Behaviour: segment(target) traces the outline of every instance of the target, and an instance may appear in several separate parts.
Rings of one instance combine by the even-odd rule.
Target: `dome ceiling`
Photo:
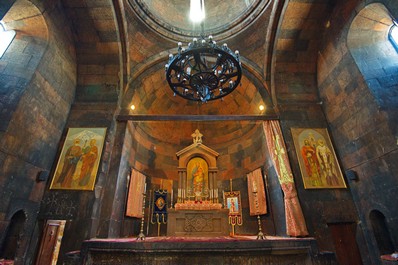
[[[145,115],[155,117],[162,115],[176,116],[176,120],[167,122],[155,121],[138,122],[138,127],[154,142],[163,142],[176,145],[189,144],[191,140],[190,134],[198,128],[209,137],[207,143],[213,145],[222,142],[236,142],[243,135],[254,129],[259,122],[246,120],[226,121],[182,121],[185,115],[216,115],[225,117],[231,115],[257,115],[264,114],[275,116],[270,94],[264,80],[262,67],[257,65],[266,62],[264,50],[266,35],[257,34],[254,30],[244,31],[248,28],[255,28],[263,32],[268,26],[270,8],[266,8],[270,1],[252,0],[237,0],[225,1],[205,0],[205,6],[206,16],[204,24],[205,35],[213,35],[214,39],[220,44],[225,41],[232,50],[238,49],[241,53],[243,68],[243,73],[240,85],[231,93],[223,98],[205,103],[191,101],[174,95],[166,80],[164,66],[167,62],[169,53],[174,53],[179,40],[185,46],[192,41],[192,37],[198,37],[201,33],[201,27],[190,22],[189,17],[190,0],[172,0],[168,1],[158,0],[127,0],[130,6],[128,13],[129,51],[131,62],[131,69],[132,77],[126,90],[123,109],[127,110],[130,104],[135,104],[135,110],[129,110],[129,115]],[[260,105],[267,107],[265,111],[258,110]],[[254,57],[245,51],[256,52]],[[255,57],[256,62],[250,60]]]
[[[205,0],[206,16],[204,25],[205,35],[211,34],[219,44],[226,42],[232,50],[239,50],[244,70],[241,85],[222,100],[199,104],[173,95],[172,91],[168,86],[163,66],[167,63],[169,53],[175,53],[178,40],[185,46],[202,32],[200,27],[192,25],[188,18],[190,0],[146,0],[100,1],[86,0],[82,1],[61,0],[72,23],[76,46],[78,76],[77,97],[83,95],[82,99],[108,100],[107,95],[120,92],[121,114],[135,114],[152,116],[169,115],[184,119],[183,115],[259,115],[259,104],[264,104],[266,110],[265,114],[275,117],[274,105],[288,104],[292,102],[313,102],[317,101],[316,80],[316,63],[320,35],[330,7],[329,1],[232,0],[228,1]],[[144,128],[148,135],[158,139],[167,137],[159,134],[156,127],[148,123]],[[213,125],[213,130],[222,131],[221,125]],[[137,109],[132,113],[128,107],[133,103]],[[167,127],[172,137],[173,127],[170,122]]]
[[[189,18],[190,1],[186,0],[171,0],[167,1],[161,0],[129,0],[129,3],[141,20],[148,24],[152,29],[166,37],[176,40],[182,40],[187,37],[191,38],[200,35],[202,31],[200,25],[192,23]],[[205,4],[206,18],[204,24],[205,35],[212,35],[220,39],[224,37],[229,37],[239,31],[246,27],[256,19],[267,5],[269,1],[253,0],[232,0],[228,1],[206,0]]]

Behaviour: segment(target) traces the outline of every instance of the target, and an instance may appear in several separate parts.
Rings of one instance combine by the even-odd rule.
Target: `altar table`
[[[229,209],[209,210],[203,210],[199,211],[195,210],[182,210],[168,209],[167,236],[192,236],[199,237],[204,236],[208,237],[227,236],[229,235],[229,230],[228,217]]]

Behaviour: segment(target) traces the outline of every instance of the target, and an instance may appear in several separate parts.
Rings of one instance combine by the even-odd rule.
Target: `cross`
[[[198,144],[202,143],[202,136],[203,136],[199,131],[197,128],[194,133],[191,135],[193,138],[193,143],[198,143]]]

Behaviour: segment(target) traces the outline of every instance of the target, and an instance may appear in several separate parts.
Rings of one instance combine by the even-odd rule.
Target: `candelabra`
[[[258,225],[258,229],[257,240],[260,239],[265,239],[265,236],[262,231],[261,219],[259,214],[259,204],[257,194],[257,186],[255,185],[253,185],[253,191],[255,204],[257,216]],[[254,182],[253,184],[255,184]]]
[[[144,224],[145,208],[145,199],[146,195],[147,194],[143,193],[143,199],[142,214],[140,230],[140,232],[137,238],[137,240],[145,240],[146,236],[145,238],[144,231]]]

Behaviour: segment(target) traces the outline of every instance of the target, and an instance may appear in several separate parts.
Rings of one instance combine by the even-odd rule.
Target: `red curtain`
[[[307,236],[308,232],[300,204],[298,199],[293,177],[282,134],[279,122],[275,120],[263,122],[263,127],[266,137],[267,146],[277,173],[281,187],[284,193],[284,198],[286,221],[287,235],[296,237],[299,236]]]

